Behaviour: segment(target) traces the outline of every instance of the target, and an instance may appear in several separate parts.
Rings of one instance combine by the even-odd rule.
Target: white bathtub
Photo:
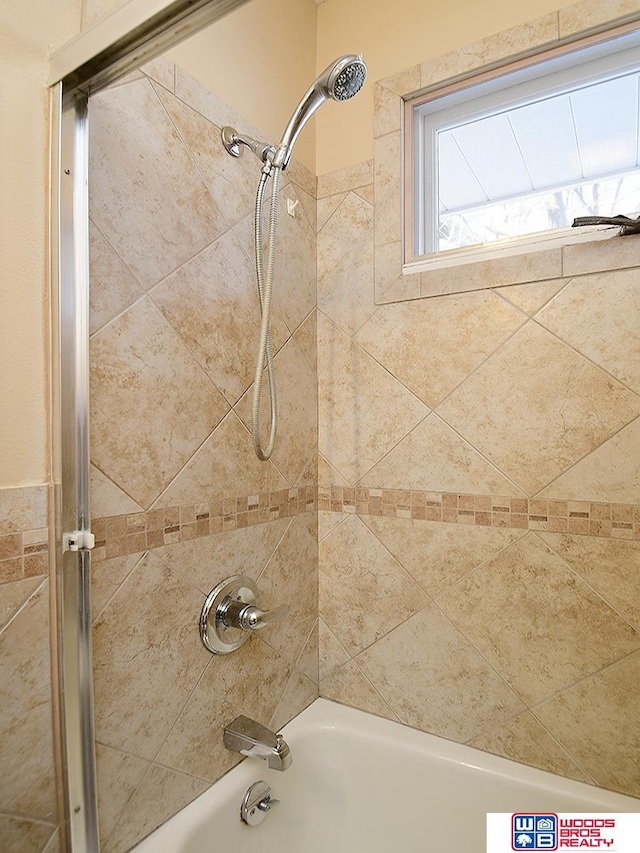
[[[247,759],[135,848],[136,853],[204,853],[227,850],[237,853],[380,853],[398,850],[416,853],[485,853],[485,816],[487,812],[640,812],[640,801],[540,771],[320,699],[283,729],[293,755],[293,766],[284,773],[270,770],[263,761]],[[251,828],[240,821],[240,806],[245,790],[256,780],[266,781],[281,804],[270,811],[261,825]]]

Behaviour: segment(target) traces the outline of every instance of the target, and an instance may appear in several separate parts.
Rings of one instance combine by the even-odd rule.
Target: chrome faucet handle
[[[199,623],[200,636],[206,648],[216,654],[227,653],[236,649],[249,638],[254,631],[259,630],[286,616],[290,610],[289,605],[285,604],[270,610],[263,610],[260,605],[260,598],[255,582],[248,576],[233,576],[219,583],[207,596],[201,612]]]
[[[254,605],[243,605],[239,610],[227,623],[231,626],[241,628],[248,631],[259,630],[286,616],[290,610],[289,605],[285,604],[268,611],[264,611]],[[229,617],[230,610],[235,613],[238,602],[232,602],[226,613],[225,622]]]

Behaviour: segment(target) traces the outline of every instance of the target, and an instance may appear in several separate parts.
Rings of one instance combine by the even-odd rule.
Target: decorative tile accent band
[[[536,530],[621,539],[640,540],[640,505],[564,500],[531,499],[486,495],[476,495],[388,489],[352,488],[337,486],[318,486],[318,509],[336,512],[353,513],[464,524]]]
[[[0,537],[0,583],[4,583],[47,574],[49,569],[48,560],[48,528],[44,528],[11,533]]]
[[[208,502],[167,508],[132,514],[100,518],[92,520],[92,530],[96,539],[93,560],[97,561],[139,552],[179,542],[246,527],[285,517],[290,517],[317,509],[317,487],[312,485],[245,496],[225,498]]]

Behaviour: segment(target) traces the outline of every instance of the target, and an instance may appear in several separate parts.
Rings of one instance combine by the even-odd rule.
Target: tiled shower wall
[[[124,851],[213,783],[240,758],[222,749],[222,727],[241,713],[278,728],[317,696],[316,335],[315,177],[294,164],[282,189],[282,202],[300,200],[295,217],[281,214],[277,290],[274,299],[274,348],[280,411],[278,442],[270,463],[259,463],[254,456],[248,429],[259,317],[252,246],[252,209],[260,168],[251,154],[234,160],[221,148],[220,125],[229,123],[257,137],[259,132],[173,64],[158,62],[90,101],[92,511],[96,545],[93,576],[95,717],[101,837],[105,853]],[[288,602],[292,613],[229,656],[212,656],[200,643],[197,620],[207,592],[233,573],[256,578],[266,608]]]
[[[427,731],[570,777],[640,797],[640,360],[639,238],[620,238],[579,248],[573,254],[573,272],[549,280],[375,306],[374,302],[373,163],[367,162],[318,179],[318,289],[320,584],[320,694]]]
[[[54,853],[58,850],[57,813],[54,764],[49,633],[49,608],[47,486],[0,489],[0,709],[0,766],[3,770],[0,788],[0,849],[5,853]]]

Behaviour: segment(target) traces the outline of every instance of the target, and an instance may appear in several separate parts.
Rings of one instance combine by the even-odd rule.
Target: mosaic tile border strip
[[[640,505],[581,501],[514,498],[499,496],[365,488],[350,488],[338,486],[318,486],[318,509],[344,513],[352,513],[473,525],[534,530],[640,541]]]
[[[219,499],[208,502],[178,506],[132,514],[93,519],[92,528],[96,541],[92,560],[97,561],[130,554],[227,531],[239,529],[317,509],[317,487],[313,485],[243,496]]]
[[[30,530],[0,535],[0,584],[32,577],[46,575],[49,570],[48,528]]]

